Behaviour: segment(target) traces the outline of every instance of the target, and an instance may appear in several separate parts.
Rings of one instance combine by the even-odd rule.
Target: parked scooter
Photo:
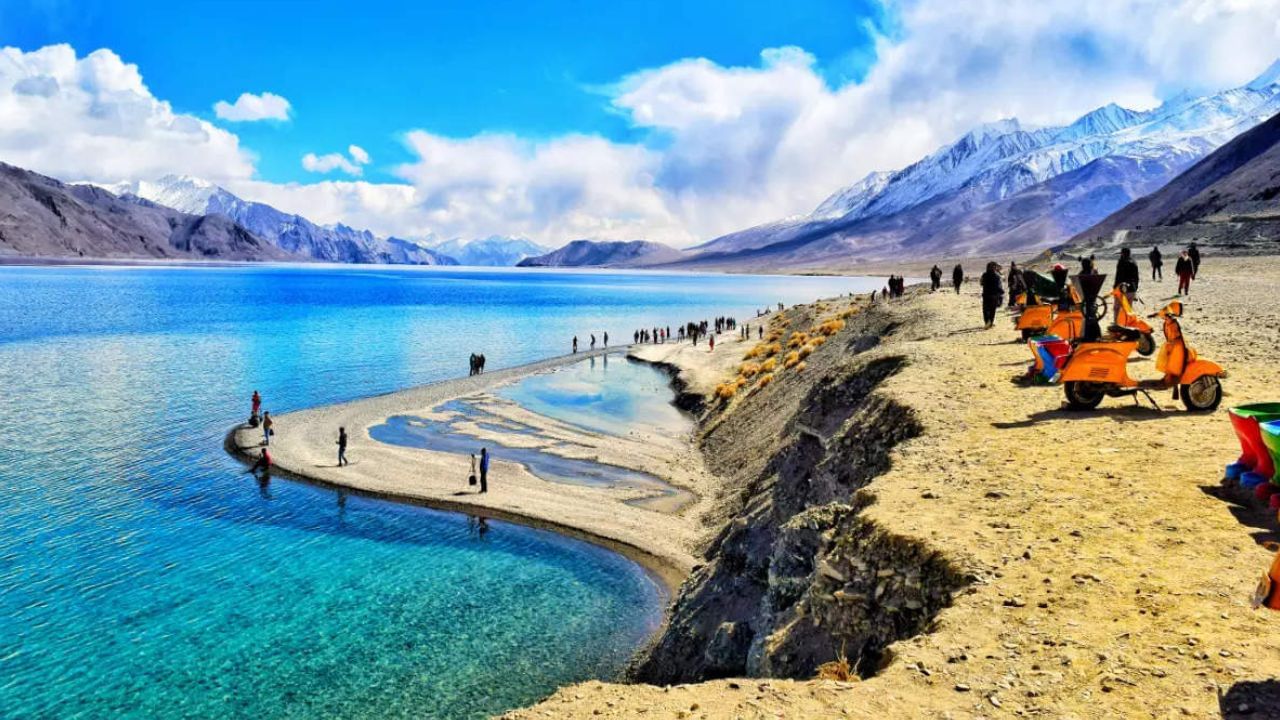
[[[1156,347],[1153,328],[1146,322],[1134,313],[1132,306],[1126,294],[1127,286],[1122,284],[1113,288],[1111,295],[1116,311],[1114,322],[1108,329],[1108,336],[1114,340],[1128,340],[1137,342],[1137,351],[1140,355],[1149,356],[1155,351]]]
[[[1097,408],[1104,397],[1135,396],[1141,392],[1155,405],[1149,394],[1151,390],[1174,389],[1174,399],[1181,399],[1189,411],[1210,411],[1218,406],[1222,397],[1221,379],[1227,375],[1219,365],[1199,358],[1194,350],[1187,345],[1178,319],[1182,314],[1183,308],[1181,301],[1174,301],[1152,316],[1162,320],[1165,343],[1155,365],[1163,374],[1162,378],[1138,381],[1129,377],[1127,371],[1129,356],[1138,348],[1138,340],[1080,342],[1065,363],[1059,378],[1063,383],[1069,409],[1086,410]]]

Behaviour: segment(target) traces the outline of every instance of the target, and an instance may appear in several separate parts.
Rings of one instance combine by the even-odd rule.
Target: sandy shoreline
[[[626,438],[574,429],[545,417],[513,410],[520,422],[540,422],[543,430],[571,441],[572,455],[653,474],[679,490],[684,501],[678,508],[660,502],[646,503],[643,491],[627,488],[595,487],[545,481],[495,451],[488,494],[480,494],[466,484],[470,462],[465,456],[385,443],[372,439],[368,431],[394,417],[429,418],[440,404],[459,398],[488,398],[487,391],[530,376],[601,356],[627,353],[627,346],[561,356],[474,376],[453,379],[358,400],[273,416],[275,432],[271,446],[275,472],[330,487],[341,488],[390,500],[504,520],[554,531],[597,544],[629,557],[646,568],[673,593],[695,564],[694,552],[699,538],[698,518],[712,483],[691,443],[636,432]],[[262,446],[261,430],[242,425],[229,431],[227,449],[244,460],[255,460]],[[341,425],[349,431],[348,466],[339,468],[336,462],[336,433]]]

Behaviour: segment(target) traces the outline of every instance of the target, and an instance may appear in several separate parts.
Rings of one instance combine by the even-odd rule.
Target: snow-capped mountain
[[[215,184],[192,177],[171,175],[155,180],[111,186],[105,188],[124,197],[136,197],[187,213],[199,215],[223,215],[232,219],[259,237],[289,253],[328,262],[380,264],[457,265],[454,259],[413,241],[392,237],[380,237],[367,230],[358,230],[342,224],[321,226],[299,215],[286,213],[266,204],[244,200]]]
[[[1065,240],[1135,199],[1134,193],[1150,193],[1229,140],[1280,112],[1280,65],[1279,61],[1247,85],[1204,97],[1181,94],[1150,110],[1136,111],[1110,103],[1060,127],[1028,128],[1012,118],[984,124],[908,167],[892,172],[874,172],[829,196],[808,216],[770,223],[723,236],[698,247],[702,266],[733,266],[737,254],[750,263],[824,263],[890,259],[909,247],[914,252],[940,253],[952,256],[991,251],[1034,250]],[[1105,167],[1089,167],[1104,159]]]
[[[455,239],[427,244],[436,252],[455,259],[460,265],[499,267],[514,266],[527,258],[547,254],[552,249],[537,244],[525,238],[510,237],[495,235],[468,241]]]

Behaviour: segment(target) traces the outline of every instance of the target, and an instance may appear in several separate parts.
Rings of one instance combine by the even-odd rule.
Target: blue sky
[[[1183,89],[1199,92],[1241,85],[1274,61],[1280,44],[1280,0],[695,0],[388,2],[229,2],[130,0],[0,0],[0,160],[63,179],[111,185],[185,173],[322,223],[342,222],[382,234],[439,239],[513,235],[556,246],[572,239],[650,239],[686,246],[746,227],[812,211],[824,198],[874,171],[901,169],[981,123],[1012,117],[1031,125],[1057,125],[1110,102],[1142,110]]]
[[[290,100],[294,117],[286,123],[240,123],[235,128],[245,145],[259,156],[259,177],[276,182],[309,179],[299,160],[305,152],[338,152],[355,142],[375,158],[365,178],[391,181],[390,168],[412,159],[401,145],[400,134],[415,127],[456,138],[483,132],[509,132],[535,139],[571,132],[596,133],[618,141],[635,141],[642,136],[593,89],[641,68],[657,67],[686,57],[703,57],[725,66],[755,64],[762,48],[798,45],[818,57],[824,74],[837,84],[862,76],[875,56],[867,23],[882,24],[879,5],[859,0],[793,0],[782,13],[776,0],[735,0],[730,9],[722,3],[661,0],[622,0],[614,2],[489,0],[462,2],[310,2],[126,0],[121,2],[8,0],[0,11],[0,43],[28,50],[55,43],[68,43],[83,53],[106,47],[140,68],[151,91],[181,111],[213,119],[213,102],[268,90]]]

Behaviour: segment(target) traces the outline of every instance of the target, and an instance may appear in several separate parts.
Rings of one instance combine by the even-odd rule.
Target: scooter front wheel
[[[1096,408],[1101,402],[1106,394],[1103,384],[1077,381],[1069,381],[1064,384],[1064,390],[1067,400],[1069,410],[1091,410]]]
[[[1151,333],[1143,333],[1138,336],[1137,352],[1143,356],[1150,356],[1156,349],[1156,343]]]
[[[1221,383],[1218,377],[1211,375],[1204,375],[1189,384],[1185,384],[1180,387],[1180,394],[1186,408],[1191,411],[1212,411],[1218,407],[1222,399],[1223,393]]]

